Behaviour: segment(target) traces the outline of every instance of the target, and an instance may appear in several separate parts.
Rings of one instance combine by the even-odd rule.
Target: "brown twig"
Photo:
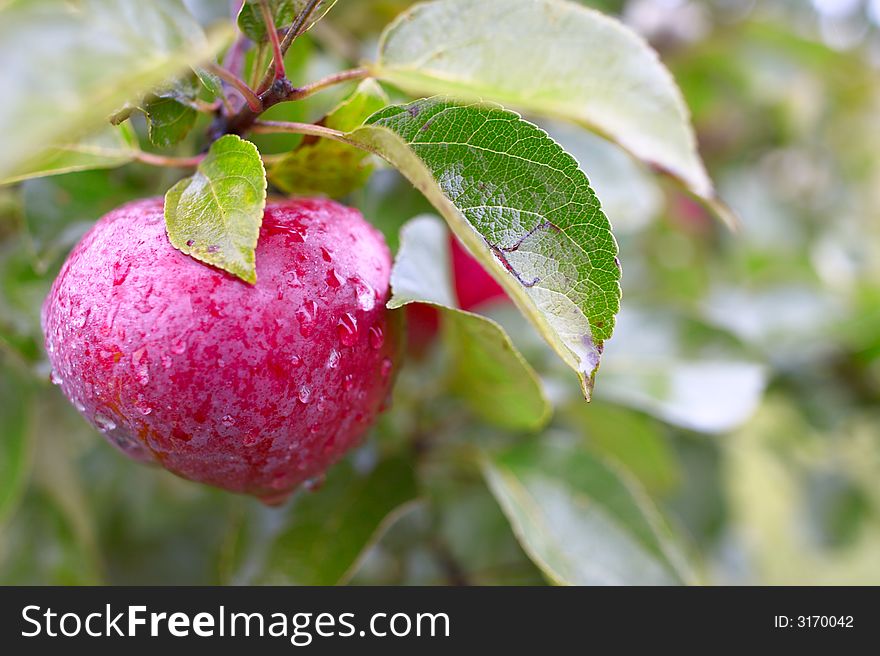
[[[355,68],[336,73],[301,87],[295,89],[286,100],[297,100],[311,95],[326,88],[346,81],[363,79],[369,75],[369,71],[365,68]]]

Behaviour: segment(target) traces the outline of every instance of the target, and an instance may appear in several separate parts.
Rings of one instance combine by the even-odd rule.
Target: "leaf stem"
[[[204,154],[191,157],[174,157],[155,154],[142,151],[138,151],[134,156],[135,160],[149,165],[170,168],[192,168],[198,166],[205,157]]]
[[[263,104],[259,96],[241,79],[226,69],[214,63],[208,63],[204,67],[236,89],[243,97],[252,111],[258,113],[263,110]]]
[[[344,132],[323,126],[312,124],[295,122],[275,121],[258,121],[254,122],[251,128],[251,132],[258,133],[289,133],[300,134],[333,139],[339,141],[347,142]]]
[[[279,41],[277,29],[268,4],[268,0],[260,0],[260,7],[269,38],[273,51],[274,73],[274,79],[277,80],[286,76],[284,63],[283,59],[284,55],[281,50],[281,45]]]
[[[369,76],[369,71],[365,68],[355,68],[335,73],[301,87],[294,89],[286,100],[297,100],[306,97],[331,86],[351,80],[358,80],[363,79]]]

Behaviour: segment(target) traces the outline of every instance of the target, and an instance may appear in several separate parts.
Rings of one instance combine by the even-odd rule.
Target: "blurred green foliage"
[[[699,580],[712,583],[880,583],[880,198],[880,94],[876,3],[849,3],[850,14],[828,14],[829,3],[621,0],[585,3],[622,16],[652,40],[683,89],[710,174],[745,226],[731,235],[690,198],[588,133],[542,122],[582,164],[614,224],[623,263],[624,310],[596,380],[596,401],[585,405],[575,382],[518,314],[502,303],[484,311],[503,326],[538,373],[556,413],[540,434],[507,431],[481,422],[446,386],[446,341],[406,365],[396,388],[393,406],[374,429],[372,439],[329,475],[325,491],[303,491],[281,510],[199,486],[123,459],[84,422],[50,382],[39,325],[40,305],[66,253],[96,218],[128,199],[164,193],[178,174],[134,164],[115,170],[72,173],[0,189],[0,584],[319,582],[419,584],[515,584],[548,581],[536,563],[535,540],[523,539],[523,523],[509,522],[482,478],[479,452],[494,453],[527,482],[532,493],[562,503],[562,518],[597,484],[571,463],[588,462],[598,471],[624,472],[613,489],[637,490],[637,507],[663,513]],[[372,54],[378,32],[409,1],[373,0],[339,5],[287,54],[294,82],[304,82]],[[348,197],[397,249],[399,227],[431,207],[400,177],[386,168]],[[275,108],[268,118],[317,121],[340,100],[345,88]],[[254,139],[265,152],[287,152],[299,138],[262,135]],[[348,499],[376,502],[352,519]],[[205,125],[197,124],[182,145],[196,146]],[[399,457],[407,457],[418,480],[399,467]],[[320,567],[305,559],[310,550],[321,553]],[[570,461],[552,455],[576,449]],[[346,549],[321,549],[342,540]],[[146,124],[135,122],[145,144]]]

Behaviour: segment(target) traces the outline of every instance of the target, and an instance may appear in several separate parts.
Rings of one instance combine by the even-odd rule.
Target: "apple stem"
[[[281,45],[279,41],[278,34],[271,11],[268,4],[268,0],[260,0],[260,7],[273,51],[274,80],[278,80],[286,76],[284,62],[284,54],[281,49]]]
[[[242,80],[228,70],[214,63],[208,63],[204,67],[238,91],[245,100],[250,110],[256,113],[262,112],[264,108],[261,98]]]

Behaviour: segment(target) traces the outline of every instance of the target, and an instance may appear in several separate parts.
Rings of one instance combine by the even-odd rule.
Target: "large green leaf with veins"
[[[386,108],[369,118],[366,125],[345,138],[380,155],[399,169],[439,210],[461,241],[502,284],[514,301],[566,363],[578,372],[585,396],[589,397],[605,339],[611,336],[620,299],[618,251],[607,220],[587,178],[573,158],[539,128],[497,105],[481,104],[460,105],[448,99],[438,97]]]

